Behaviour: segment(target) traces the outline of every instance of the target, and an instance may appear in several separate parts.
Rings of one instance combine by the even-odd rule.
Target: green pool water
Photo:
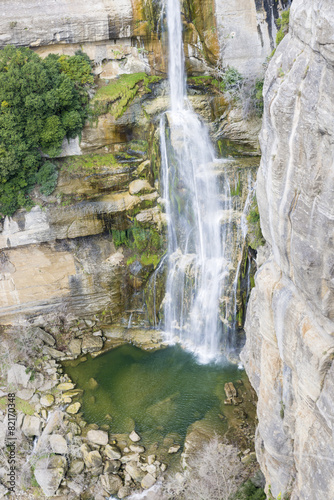
[[[222,416],[224,412],[224,383],[241,379],[242,372],[233,364],[219,364],[199,365],[191,354],[184,351],[177,345],[153,352],[144,351],[132,345],[123,345],[94,359],[90,358],[86,361],[75,366],[70,366],[76,363],[67,363],[65,369],[71,378],[84,392],[81,398],[83,417],[89,423],[96,423],[100,426],[109,425],[110,431],[115,434],[129,433],[135,428],[145,442],[162,439],[172,434],[183,440],[190,424],[203,419],[219,431],[227,424]]]

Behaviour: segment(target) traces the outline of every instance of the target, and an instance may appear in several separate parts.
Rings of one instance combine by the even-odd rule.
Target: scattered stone
[[[156,458],[156,456],[154,455],[149,455],[147,459],[147,461],[149,465],[153,464]]]
[[[102,331],[100,330],[98,331],[93,332],[93,336],[97,336],[96,337],[100,336],[101,338],[102,334]]]
[[[106,446],[108,443],[108,433],[104,431],[98,430],[89,430],[87,434],[87,439],[91,442],[99,445]]]
[[[237,391],[235,387],[232,382],[228,382],[230,383],[225,383],[224,388],[227,398],[228,399],[230,399],[234,397],[237,397]]]
[[[163,463],[162,463],[160,467],[161,471],[164,472],[166,471],[167,467],[167,465]]]
[[[38,327],[34,327],[30,329],[30,334],[31,332],[32,336],[36,336],[41,339],[44,343],[52,347],[55,346],[56,342],[53,336]]]
[[[84,459],[86,467],[91,469],[100,467],[102,464],[102,458],[100,454],[97,450],[93,450],[95,451],[90,451],[85,457],[84,455]]]
[[[128,463],[127,463],[125,467],[125,470],[133,480],[137,482],[141,482],[144,477],[145,473],[138,467],[137,462],[133,461]]]
[[[125,498],[126,497],[131,494],[131,489],[127,486],[122,486],[119,490],[117,494],[118,498],[121,499]]]
[[[130,450],[136,453],[141,453],[145,452],[145,447],[137,445],[130,445]]]
[[[173,445],[175,446],[171,446],[168,450],[168,453],[171,454],[177,453],[180,449],[180,445]]]
[[[66,483],[69,489],[70,488],[77,496],[79,498],[84,489],[85,485],[75,481],[67,481],[67,483]]]
[[[84,469],[84,462],[81,460],[77,459],[73,461],[72,461],[70,465],[69,471],[69,475],[74,476],[81,474],[81,473]]]
[[[43,409],[41,411],[41,415],[44,420],[46,420],[48,415],[48,414],[47,410]]]
[[[121,466],[121,462],[118,460],[107,460],[104,467],[104,471],[102,471],[106,474],[107,473],[117,473]]]
[[[35,416],[25,415],[22,426],[22,432],[28,437],[40,436],[41,430],[41,420],[39,417]]]
[[[49,438],[50,445],[52,450],[55,454],[67,454],[68,450],[67,442],[66,441],[63,436],[62,436],[58,434],[51,434]]]
[[[30,372],[27,372],[27,368],[23,365],[18,364],[14,364],[8,371],[7,377],[8,385],[14,384],[16,386],[20,385],[24,387],[25,388],[27,388],[29,380],[31,375]]]
[[[79,410],[81,406],[81,403],[77,402],[72,404],[71,404],[67,407],[66,412],[70,414],[74,414],[78,413]]]
[[[95,321],[90,320],[88,319],[84,319],[84,323],[88,326],[86,327],[93,328],[91,327],[95,326]]]
[[[57,385],[57,389],[61,391],[67,391],[71,390],[75,388],[75,384],[74,384],[70,382],[66,382],[62,383],[59,383],[61,384]]]
[[[100,478],[102,486],[109,493],[107,494],[113,495],[117,494],[118,490],[122,487],[123,484],[121,479],[118,475],[110,474],[102,474]]]
[[[106,445],[104,451],[105,456],[110,460],[116,460],[121,458],[121,452],[118,447],[114,446]]]
[[[77,356],[81,354],[82,340],[77,338],[71,340],[68,346],[69,351],[70,351],[73,356]]]
[[[101,337],[87,336],[85,336],[82,341],[82,350],[84,353],[100,351],[102,349],[103,345],[103,341]]]
[[[98,383],[94,378],[90,378],[88,382],[88,388],[92,390],[97,388],[99,384]]]
[[[78,389],[74,389],[67,391],[62,394],[62,398],[68,397],[72,397],[70,398],[80,395],[82,395],[83,391],[84,390]]]
[[[66,397],[62,397],[63,402],[66,403],[70,403],[72,402],[72,398],[70,397],[64,396]]]
[[[48,353],[52,358],[59,359],[64,357],[65,356],[64,352],[62,352],[51,347],[46,346],[44,347],[44,351],[47,355]]]
[[[54,403],[55,399],[53,395],[51,394],[45,394],[47,395],[43,395],[40,399],[40,404],[43,406],[50,407]]]
[[[147,465],[146,469],[148,473],[152,474],[153,476],[156,472],[156,466],[153,464],[149,464],[151,465]]]
[[[152,475],[149,473],[145,475],[141,482],[141,486],[145,489],[148,489],[154,485],[156,481],[156,478]]]
[[[36,480],[43,491],[44,494],[48,497],[55,495],[61,482],[64,477],[66,468],[66,461],[65,457],[61,456],[50,456],[48,457],[44,457],[37,461],[34,473]]]
[[[130,435],[129,434],[129,439],[130,437],[131,441],[136,442],[140,441],[141,438],[140,437],[135,431],[132,431]]]
[[[123,453],[129,453],[130,451],[131,450],[127,447],[125,447],[123,451],[125,452]]]

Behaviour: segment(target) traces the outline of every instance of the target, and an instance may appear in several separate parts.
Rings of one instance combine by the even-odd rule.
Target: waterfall
[[[170,110],[161,117],[160,127],[163,194],[165,202],[168,224],[168,268],[164,309],[164,320],[167,339],[170,343],[178,342],[194,352],[203,363],[217,358],[221,350],[223,325],[220,308],[220,299],[230,281],[231,262],[233,249],[231,243],[233,230],[232,226],[233,206],[228,176],[224,171],[223,162],[216,160],[207,128],[191,108],[186,93],[180,0],[167,0],[167,15],[169,47],[169,66]],[[232,285],[231,300],[229,314],[236,316],[236,286]],[[224,179],[222,190],[218,190],[218,180],[222,173]],[[235,280],[236,284],[241,261],[239,261]],[[234,317],[230,328],[236,327]]]

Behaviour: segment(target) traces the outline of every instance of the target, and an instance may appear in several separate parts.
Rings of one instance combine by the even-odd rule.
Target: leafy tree
[[[43,157],[48,156],[52,158],[59,154],[64,137],[73,138],[81,132],[87,115],[88,89],[93,82],[93,77],[87,56],[80,54],[70,57],[51,54],[43,60],[30,49],[7,46],[0,51],[0,215],[10,215],[20,206],[29,207],[32,203],[27,195],[36,182],[36,174],[41,166]],[[47,168],[42,175],[43,179],[47,170],[54,179],[54,172]]]

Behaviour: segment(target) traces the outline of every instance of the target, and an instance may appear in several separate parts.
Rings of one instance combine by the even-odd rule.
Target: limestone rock
[[[121,452],[118,447],[114,446],[106,445],[104,451],[105,456],[109,459],[111,460],[115,460],[120,459],[122,455]]]
[[[179,451],[180,447],[180,445],[175,445],[173,446],[168,449],[168,453],[171,454],[177,453]]]
[[[121,466],[121,462],[118,460],[107,460],[105,463],[104,470],[104,474],[115,473],[119,470]]]
[[[61,391],[67,391],[71,390],[75,388],[75,384],[69,382],[65,382],[58,385],[57,384],[57,389]]]
[[[247,310],[246,327],[247,340],[242,357],[249,378],[258,395],[257,413],[259,420],[255,441],[257,458],[274,497],[288,495],[296,499],[321,497],[330,499],[333,490],[332,465],[328,458],[333,456],[334,438],[330,424],[334,406],[333,392],[328,390],[332,380],[334,315],[333,259],[334,249],[333,175],[332,164],[334,133],[334,66],[332,1],[294,0],[291,8],[289,33],[279,45],[267,71],[264,86],[264,115],[260,138],[262,157],[257,180],[257,197],[263,234],[267,242],[266,259],[258,270]]]
[[[53,434],[49,436],[49,441],[52,451],[56,454],[67,454],[68,450],[67,442],[66,441],[63,436],[62,436],[58,434]]]
[[[50,456],[48,457],[42,458],[37,461],[34,472],[35,477],[44,494],[48,497],[55,495],[62,480],[65,474],[66,468],[66,459],[61,456]]]
[[[115,495],[122,486],[123,484],[121,479],[118,475],[110,474],[104,474],[100,476],[101,483],[103,488],[111,495]]]
[[[145,489],[147,489],[151,487],[155,484],[156,480],[156,478],[152,475],[149,473],[145,475],[141,482],[141,486]]]
[[[103,346],[103,342],[102,338],[98,337],[90,336],[85,336],[82,341],[82,352],[84,353],[93,352],[101,350]]]
[[[143,453],[145,450],[146,449],[142,446],[134,445],[130,445],[130,450],[136,453]]]
[[[51,394],[44,394],[40,399],[40,404],[47,407],[52,406],[55,400],[54,396]]]
[[[51,347],[54,347],[56,343],[56,342],[53,336],[42,329],[38,327],[34,327],[30,329],[30,332],[32,336],[36,336],[42,340],[45,343]]]
[[[70,414],[74,414],[78,413],[79,410],[81,406],[81,403],[77,402],[72,404],[71,404],[67,407],[66,412]]]
[[[102,464],[102,458],[100,454],[96,449],[95,451],[91,451],[86,454],[88,455],[84,455],[84,460],[86,467],[91,469],[100,467]]]
[[[84,462],[81,460],[77,459],[72,461],[71,461],[68,473],[69,475],[74,477],[80,474],[84,469]]]
[[[118,498],[121,499],[126,498],[129,494],[130,496],[131,491],[130,487],[126,486],[122,486],[119,490],[117,494]]]
[[[82,339],[72,339],[69,344],[68,346],[69,350],[73,356],[76,356],[81,354]]]
[[[108,444],[108,433],[104,431],[98,430],[89,430],[87,434],[87,439],[92,443],[104,446]]]
[[[130,435],[129,436],[129,437],[131,441],[136,442],[140,441],[141,438],[140,437],[135,431],[132,431]]]
[[[8,370],[7,379],[8,385],[12,384],[16,386],[21,386],[27,388],[29,380],[31,375],[30,373],[24,365],[16,364],[15,364],[11,366],[12,367]]]
[[[142,471],[135,461],[131,461],[125,465],[125,470],[130,476],[133,480],[137,482],[141,482],[144,476],[145,476],[145,472]]]
[[[139,195],[147,193],[151,193],[154,190],[147,180],[142,179],[138,179],[133,181],[132,181],[129,186],[129,193],[132,195]]]
[[[65,353],[56,349],[55,349],[51,347],[46,346],[44,347],[44,351],[47,355],[48,353],[52,358],[57,359],[63,358],[65,355]]]
[[[28,437],[40,436],[41,430],[41,420],[39,417],[35,416],[25,415],[22,426],[22,432]]]

